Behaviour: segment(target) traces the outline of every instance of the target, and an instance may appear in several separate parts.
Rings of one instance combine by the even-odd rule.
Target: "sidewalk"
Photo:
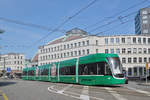
[[[145,83],[147,82],[144,83],[144,82],[141,83],[137,83],[137,85],[149,86],[150,86],[150,82]]]
[[[135,80],[137,81],[132,81],[130,82],[134,82],[138,85],[146,86],[150,86],[150,81],[149,79],[146,84],[146,81],[142,80]]]

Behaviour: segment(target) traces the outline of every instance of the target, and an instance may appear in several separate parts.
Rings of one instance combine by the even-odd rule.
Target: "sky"
[[[0,34],[0,54],[13,53],[24,53],[27,59],[31,59],[38,51],[38,47],[47,43],[55,39],[65,35],[65,32],[61,30],[69,31],[74,28],[78,28],[82,29],[86,31],[92,35],[99,33],[98,35],[114,35],[131,34],[135,34],[134,18],[138,10],[142,8],[146,7],[150,5],[150,0],[98,0],[93,4],[87,8],[60,27],[58,31],[53,32],[51,31],[55,29],[62,23],[92,2],[94,0],[0,0],[0,30],[4,30],[4,34]],[[39,27],[35,27],[35,25],[45,26],[48,29],[44,29]],[[132,15],[128,16],[126,15],[133,13]],[[25,25],[21,23],[27,23]],[[46,38],[40,39],[46,36]]]

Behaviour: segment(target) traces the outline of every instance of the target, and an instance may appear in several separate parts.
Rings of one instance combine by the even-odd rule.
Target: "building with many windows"
[[[25,57],[24,54],[14,53],[7,53],[9,54],[4,54],[0,55],[0,71],[1,73],[3,69],[4,70],[5,67],[6,72],[9,71],[9,73],[13,73],[11,74],[16,73],[17,74],[18,73],[22,73],[22,69],[24,68]]]
[[[47,64],[54,62],[58,62],[64,60],[70,59],[91,54],[100,53],[113,53],[118,54],[125,70],[127,71],[127,75],[130,77],[134,77],[145,76],[145,66],[146,62],[150,62],[150,36],[146,36],[142,35],[141,36],[137,35],[128,35],[108,36],[96,36],[88,35],[85,31],[78,29],[73,29],[70,31],[68,31],[66,35],[50,42],[47,44],[43,46],[40,46],[38,52],[39,56],[38,57],[38,65],[42,65]]]
[[[141,8],[135,18],[135,33],[138,34],[143,34],[147,35],[150,34],[150,8],[143,8],[142,10]]]

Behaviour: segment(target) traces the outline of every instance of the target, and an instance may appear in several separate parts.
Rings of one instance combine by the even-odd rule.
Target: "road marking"
[[[8,100],[8,99],[5,93],[3,93],[0,89],[0,94],[2,94],[3,98],[5,99],[3,100]]]
[[[48,87],[48,91],[54,93],[63,95],[74,98],[81,100],[85,100],[80,97],[82,95],[80,94],[69,91],[65,91],[65,93],[63,92],[58,93],[58,90],[54,89],[54,87],[55,85]],[[105,100],[104,99],[91,96],[90,97],[92,99],[101,100]],[[78,96],[73,96],[76,95]],[[85,92],[84,91],[84,93],[85,93]],[[86,100],[87,100],[87,99],[86,98]]]
[[[61,90],[60,90],[56,93],[63,94],[63,92],[73,86],[72,85],[71,83],[70,85],[69,85]]]
[[[90,100],[88,93],[88,86],[84,86],[83,89],[82,94],[80,96],[81,100]]]
[[[145,91],[138,89],[126,86],[125,87],[131,90],[133,90],[140,93],[147,94],[145,95],[150,96],[150,93],[147,91]]]
[[[127,99],[123,97],[111,88],[107,87],[104,89],[108,90],[108,92],[112,95],[118,100],[127,100]]]

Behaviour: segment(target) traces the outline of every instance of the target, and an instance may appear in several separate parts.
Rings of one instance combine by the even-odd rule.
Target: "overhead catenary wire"
[[[89,33],[93,32],[99,29],[100,28],[105,27],[112,24],[118,22],[116,21],[120,21],[120,20],[125,18],[128,17],[129,17],[134,14],[138,12],[139,11],[134,11],[136,12],[132,12],[124,16],[120,16],[117,18],[107,23],[97,27],[89,31]]]
[[[117,22],[119,19],[119,21],[125,18],[135,14],[139,12],[140,11],[136,11],[132,12],[124,16],[119,16],[115,19],[107,23],[97,27],[89,31],[89,33],[93,32],[99,29],[100,28],[105,27]],[[149,8],[150,6],[150,5],[149,5],[144,8]]]
[[[57,31],[55,30],[58,30],[68,22],[75,17],[88,8],[97,2],[99,0],[93,0],[93,1],[89,3],[89,4],[82,8],[74,14],[73,15],[69,17],[59,25],[53,30],[52,31],[41,38],[34,43],[32,44],[34,45],[45,39],[51,34],[55,32]]]
[[[140,5],[145,3],[149,1],[150,0],[144,0],[142,1],[137,3],[133,5],[128,8],[114,14],[110,16],[108,16],[104,18],[101,20],[100,20],[97,22],[91,25],[89,25],[83,29],[91,28],[94,27],[98,24],[108,20],[109,19],[111,19],[129,10],[138,6],[140,6]]]
[[[100,34],[110,31],[113,29],[115,29],[121,26],[122,25],[134,20],[134,18],[130,19],[122,23],[116,25],[106,30],[99,32],[93,35],[98,36]]]
[[[9,19],[4,17],[0,17],[0,20],[11,23],[13,23],[26,26],[40,29],[49,31],[53,29],[51,28],[49,28],[49,27],[36,24],[30,23],[25,22],[12,19]],[[67,31],[63,30],[59,30],[61,29],[57,30],[55,31],[57,31],[65,33]]]

